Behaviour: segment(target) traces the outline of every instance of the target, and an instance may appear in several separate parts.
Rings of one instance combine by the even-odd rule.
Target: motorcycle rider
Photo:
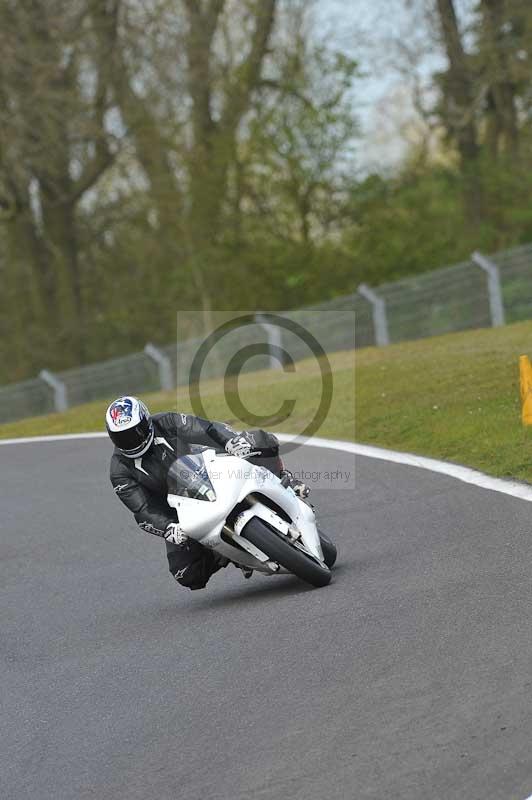
[[[191,452],[192,445],[204,445],[240,457],[260,453],[260,463],[280,477],[286,477],[297,495],[306,497],[310,490],[284,469],[279,454],[279,442],[274,435],[262,430],[236,432],[225,424],[182,413],[166,412],[151,415],[144,403],[134,396],[123,396],[112,402],[106,411],[106,429],[115,447],[111,460],[110,477],[115,493],[133,514],[139,526],[145,531],[165,539],[170,572],[178,583],[193,590],[204,588],[213,573],[229,562],[186,536],[180,527],[176,511],[166,503],[168,471],[175,459]],[[246,577],[250,577],[251,571],[243,571]]]

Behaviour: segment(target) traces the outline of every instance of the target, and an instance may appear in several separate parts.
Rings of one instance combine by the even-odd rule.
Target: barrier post
[[[68,409],[68,401],[66,384],[50,371],[46,369],[42,369],[39,374],[39,378],[49,386],[53,390],[54,396],[54,407],[56,412],[62,412]]]
[[[375,291],[365,284],[361,284],[358,288],[358,293],[366,299],[372,306],[373,321],[375,334],[375,341],[378,346],[387,346],[390,342],[386,309],[386,305],[384,299],[378,296]]]
[[[473,263],[482,269],[488,276],[488,289],[491,320],[493,327],[501,326],[505,324],[505,316],[500,278],[499,268],[495,263],[476,250],[471,256]]]
[[[173,387],[172,369],[170,359],[151,343],[147,343],[144,349],[145,354],[153,360],[158,366],[160,386],[162,390],[171,390]]]
[[[266,317],[262,314],[259,313],[255,314],[255,322],[262,327],[265,331],[268,343],[269,351],[269,369],[282,369],[283,367],[278,355],[281,351],[282,347],[282,336],[279,327],[268,322]]]

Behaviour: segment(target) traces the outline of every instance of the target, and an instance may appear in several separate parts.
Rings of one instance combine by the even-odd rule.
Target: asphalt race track
[[[112,493],[106,474],[110,446],[104,439],[3,446],[1,488],[1,650],[2,732],[0,750],[0,797],[4,800],[341,800],[401,800],[523,800],[532,793],[532,505],[411,467],[357,458],[356,487],[319,489],[314,492],[322,527],[336,540],[341,554],[332,585],[313,591],[292,577],[245,579],[231,566],[214,577],[206,590],[194,593],[178,587],[168,574],[162,542],[137,530]],[[290,466],[352,470],[353,455],[304,447],[289,457]]]

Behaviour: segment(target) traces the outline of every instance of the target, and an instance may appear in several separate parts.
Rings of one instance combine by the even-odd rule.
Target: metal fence
[[[362,284],[356,293],[313,306],[280,314],[283,318],[303,328],[316,338],[327,353],[355,347],[362,347],[423,338],[455,331],[499,325],[532,318],[532,243],[487,257],[475,252],[469,261],[371,288]],[[53,374],[44,368],[37,378],[16,384],[0,387],[0,423],[48,413],[93,400],[109,398],[125,392],[140,393],[170,388],[188,383],[192,363],[203,339],[190,339],[160,348],[148,344],[142,352]],[[273,327],[258,314],[255,323],[235,330],[208,355],[202,369],[202,378],[222,376],[233,353],[246,347],[262,346],[267,351],[249,360],[242,371],[279,367],[279,347],[284,348],[295,361],[310,354],[301,337],[292,331]]]

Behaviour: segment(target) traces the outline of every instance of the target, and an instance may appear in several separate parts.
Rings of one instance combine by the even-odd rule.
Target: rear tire
[[[322,531],[318,530],[320,541],[322,548],[325,563],[329,569],[335,564],[337,557],[337,549],[335,545]]]
[[[306,554],[291,544],[289,540],[281,534],[275,532],[261,520],[253,518],[243,528],[241,535],[267,555],[271,560],[276,562],[307,583],[316,587],[321,587],[327,585],[332,577],[329,569],[322,566],[310,556]]]

